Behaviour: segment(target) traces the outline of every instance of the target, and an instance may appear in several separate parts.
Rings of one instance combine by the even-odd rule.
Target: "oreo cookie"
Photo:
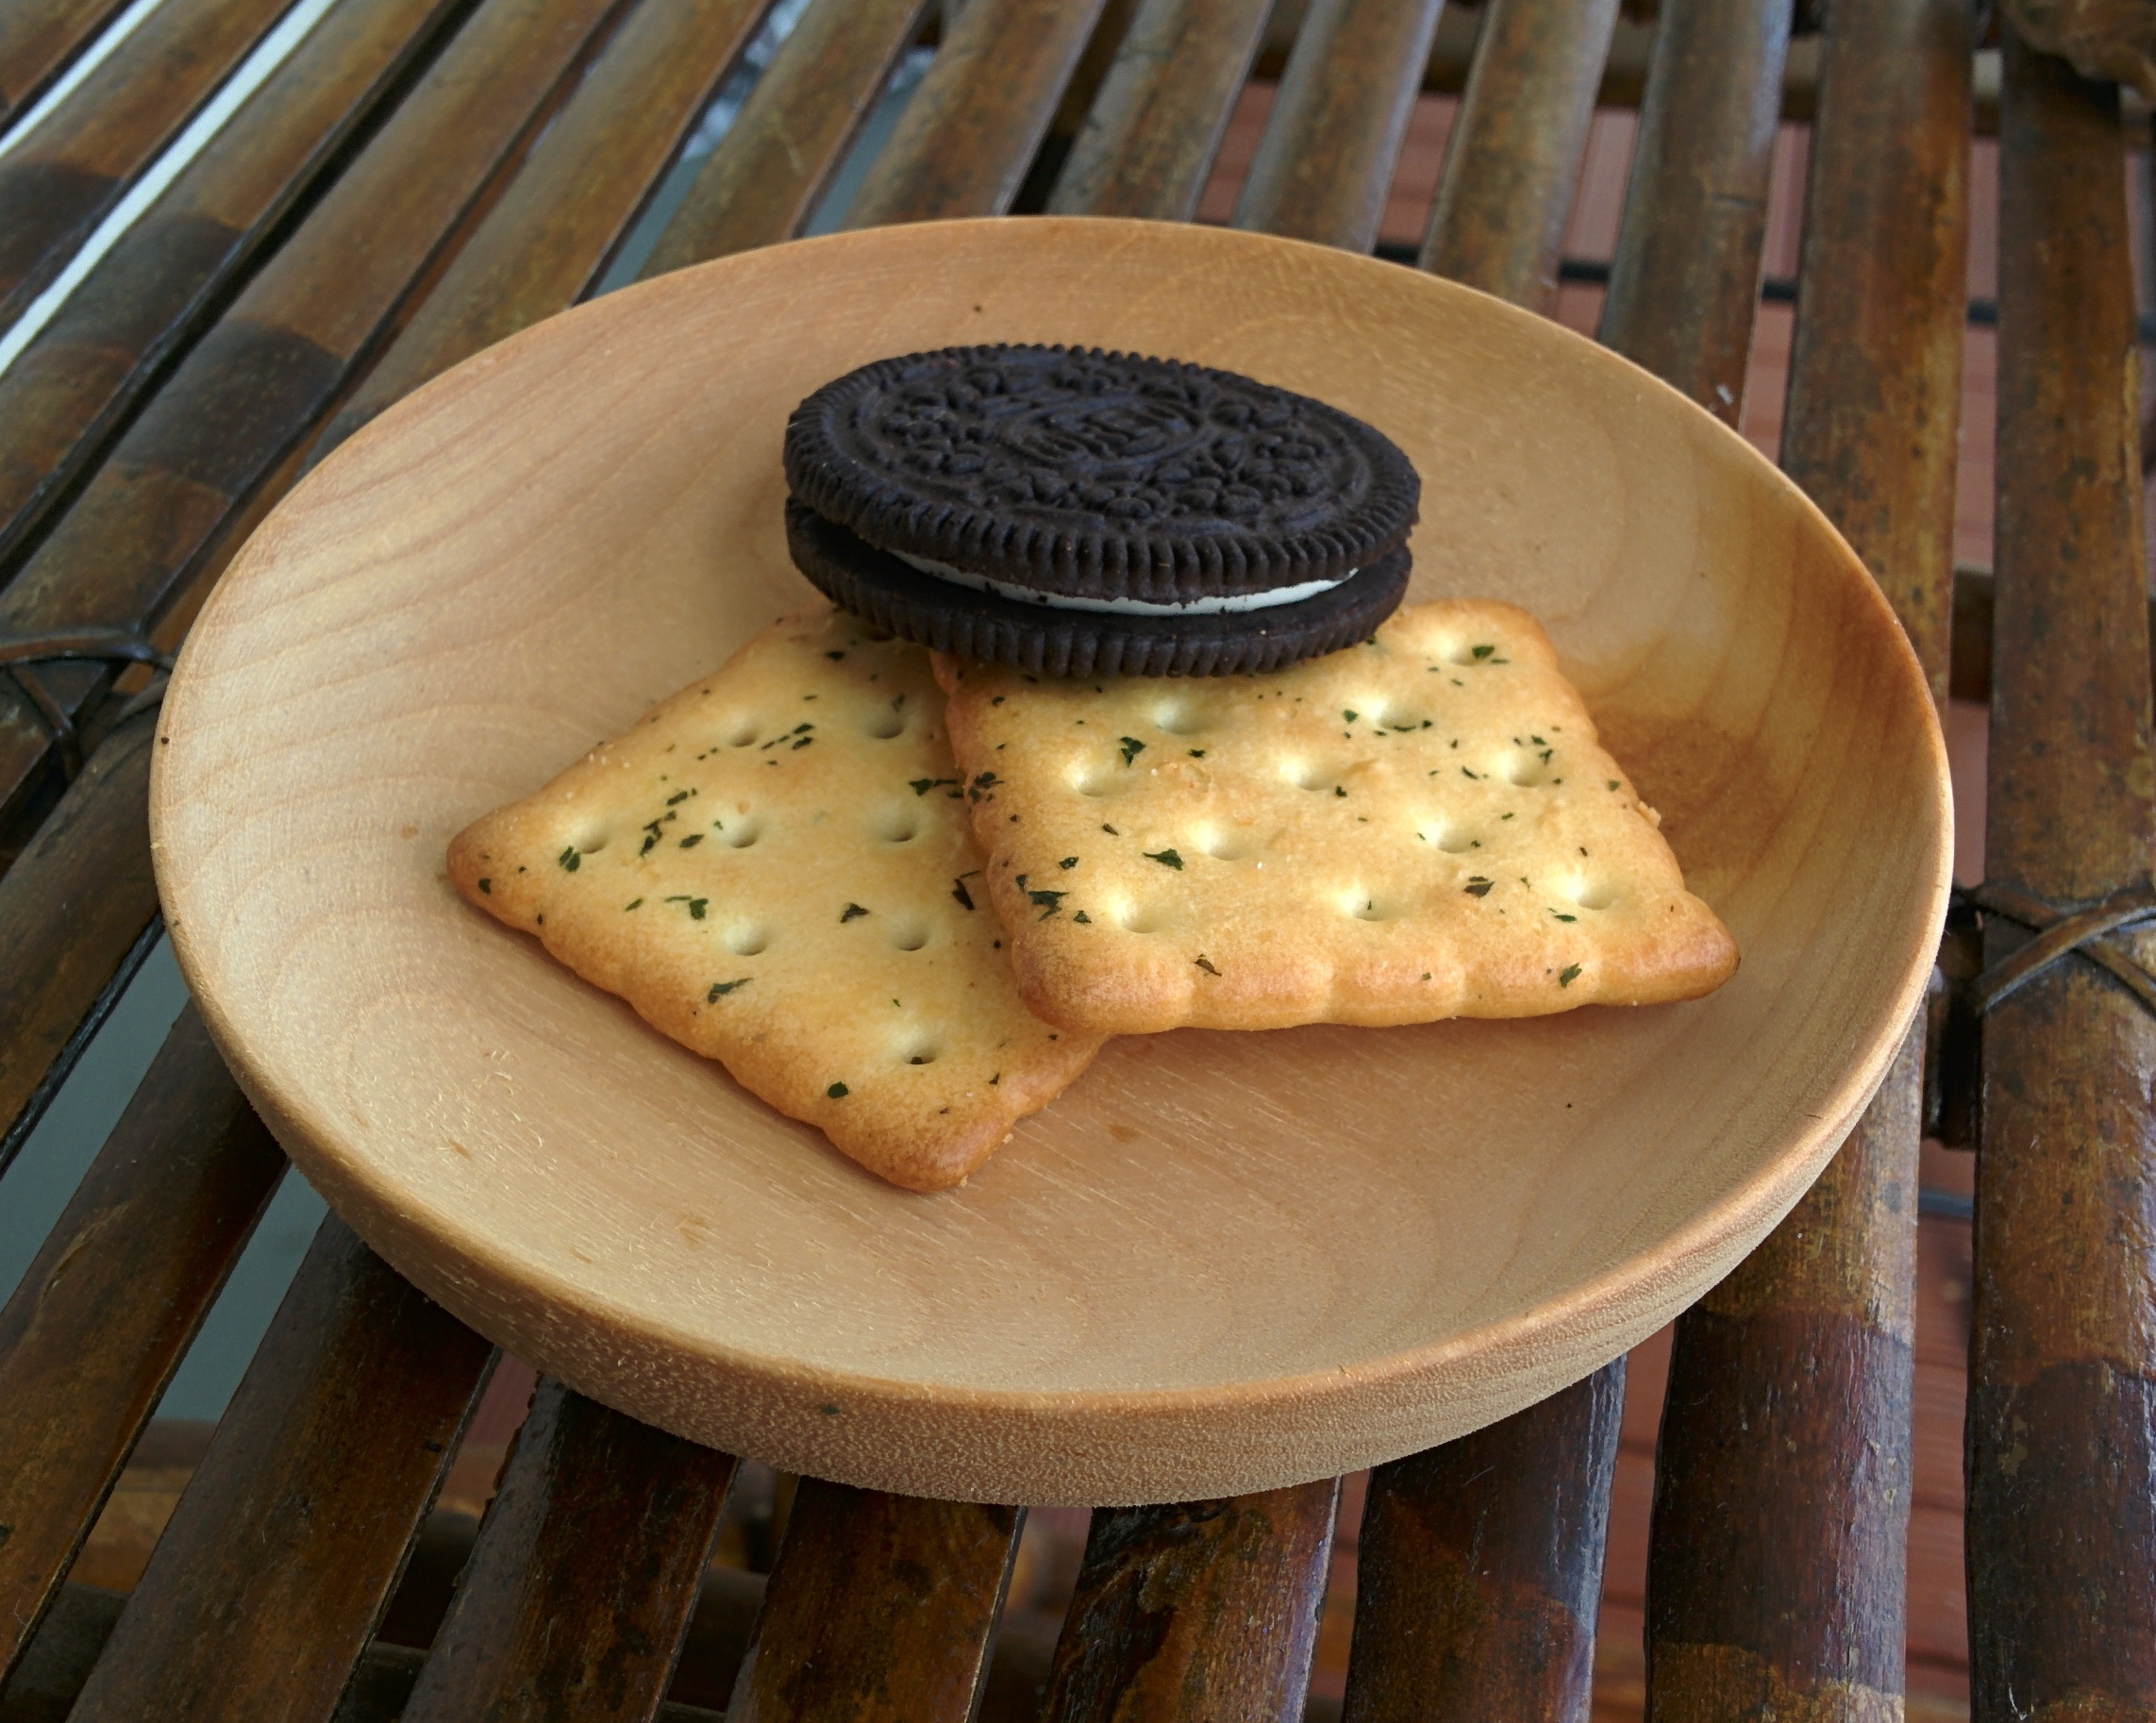
[[[1363,640],[1402,600],[1411,565],[1405,539],[1416,517],[1420,480],[1403,452],[1370,426],[1323,403],[1233,374],[1173,360],[1068,347],[996,345],[948,349],[876,361],[823,386],[797,408],[785,433],[788,541],[796,565],[841,607],[917,643],[1046,675],[1215,675],[1269,670]]]

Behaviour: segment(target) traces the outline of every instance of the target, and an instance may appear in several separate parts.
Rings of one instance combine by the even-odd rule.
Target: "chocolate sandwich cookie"
[[[824,385],[795,410],[784,438],[789,546],[799,568],[840,606],[905,639],[1045,675],[1212,675],[1266,671],[1365,639],[1401,602],[1412,562],[1404,541],[1416,517],[1420,480],[1403,452],[1372,427],[1324,403],[1218,369],[1094,349],[1001,345],[948,349],[877,361]]]

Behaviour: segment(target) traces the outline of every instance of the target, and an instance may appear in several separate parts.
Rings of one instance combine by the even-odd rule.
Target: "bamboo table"
[[[696,1717],[691,1689],[735,1717],[1256,1719],[1302,1715],[1338,1494],[1334,1480],[1231,1500],[1096,1513],[1067,1624],[1041,1681],[999,1678],[995,1625],[1021,1514],[804,1482],[769,1581],[717,1595],[704,1569],[736,1464],[543,1383],[425,1657],[376,1638],[494,1353],[327,1221],[135,1590],[114,1612],[67,1577],[88,1531],[285,1165],[187,1013],[0,1319],[0,1717]],[[0,1000],[1,1168],[159,931],[143,811],[155,703],[138,696],[252,525],[315,459],[419,382],[594,290],[769,9],[747,0],[166,0],[92,65],[118,0],[14,0],[0,11],[0,124],[60,92],[0,157]],[[2156,1138],[2148,1114],[2156,1025],[2132,988],[2156,822],[2131,280],[2117,95],[2010,40],[2004,45],[1997,591],[1951,585],[1974,45],[1963,0],[1837,0],[1824,27],[1783,460],[1876,571],[1934,682],[1992,700],[1987,914],[1962,950],[1992,1009],[1934,1014],[1980,1137],[1967,1518],[1974,1711],[1982,1719],[2156,1717]],[[641,263],[646,274],[789,238],[809,221],[910,43],[935,41],[927,72],[846,209],[849,225],[1033,210],[1190,220],[1253,60],[1279,84],[1236,224],[1368,251],[1439,24],[1439,0],[1312,0],[1280,65],[1251,0],[811,0]],[[1661,1436],[1648,1587],[1649,1714],[1664,1719],[1899,1715],[1911,1461],[1912,1304],[1926,1039],[1920,1029],[1830,1172],[1763,1246],[1680,1323]],[[1354,1720],[1586,1717],[1623,1363],[1523,1414],[1372,1475],[1345,1715]],[[1793,25],[1791,0],[1662,0],[1601,339],[1734,422],[1756,314],[1769,161]],[[1545,309],[1617,0],[1487,0],[1420,266]],[[275,62],[235,106],[233,72]]]

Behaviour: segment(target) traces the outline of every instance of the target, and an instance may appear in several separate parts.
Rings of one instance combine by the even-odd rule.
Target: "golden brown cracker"
[[[852,619],[824,611],[773,625],[727,661],[528,797],[479,819],[451,843],[449,874],[463,896],[511,927],[537,933],[549,953],[694,1051],[721,1062],[744,1086],[783,1112],[818,1126],[843,1152],[890,1181],[926,1192],[958,1183],[1090,1062],[1101,1038],[1040,1022],[1017,995],[944,730],[944,701],[920,647],[875,637]]]
[[[1402,609],[1367,643],[1271,675],[1199,680],[1049,681],[938,656],[952,738],[1022,993],[1042,1017],[1094,1033],[1149,1032],[1184,1025],[1253,1029],[1323,1021],[1372,1025],[1550,1013],[1590,1003],[1647,1003],[1694,997],[1722,983],[1737,965],[1736,945],[1710,907],[1689,893],[1657,820],[1609,755],[1539,624],[1514,606],[1450,601]]]

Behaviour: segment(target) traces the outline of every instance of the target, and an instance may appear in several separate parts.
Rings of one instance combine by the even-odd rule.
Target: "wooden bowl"
[[[1405,267],[1239,232],[1129,222],[1028,219],[900,226],[777,247],[669,276],[571,311],[475,358],[384,415],[296,489],[244,549],[195,627],[167,700],[153,803],[160,884],[179,958],[221,1047],[301,1169],[390,1263],[480,1331],[597,1399],[696,1440],[861,1486],[1005,1502],[1125,1503],[1248,1492],[1373,1464],[1465,1432],[1578,1380],[1658,1328],[1734,1265],[1803,1192],[1870,1097],[1921,993],[1949,877],[1945,750],[1918,668],[1875,584],[1817,510],[1738,437],[1648,376],[1557,326]],[[1207,361],[1321,396],[1379,425],[1414,457],[1426,478],[1413,596],[1500,595],[1539,614],[1699,890],[1741,941],[1741,973],[1706,1001],[1524,1021],[1127,1038],[960,1191],[928,1198],[884,1186],[455,896],[443,876],[447,838],[479,812],[522,795],[811,594],[782,548],[780,436],[790,408],[815,384],[880,355],[997,339],[1092,343]]]

